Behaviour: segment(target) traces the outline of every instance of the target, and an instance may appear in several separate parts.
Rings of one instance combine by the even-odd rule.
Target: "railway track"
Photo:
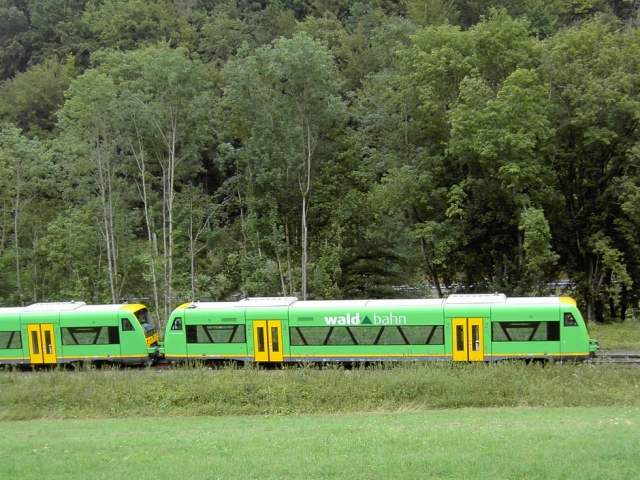
[[[640,366],[640,352],[605,352],[607,351],[596,354],[596,356],[588,360],[587,363],[604,365],[605,364],[611,364],[635,366]]]

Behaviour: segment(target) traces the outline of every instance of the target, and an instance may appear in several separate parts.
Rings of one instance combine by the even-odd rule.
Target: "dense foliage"
[[[80,299],[98,303],[140,298],[153,306],[161,320],[176,303],[192,299],[230,299],[245,295],[298,295],[315,298],[443,295],[447,291],[547,294],[557,291],[557,282],[579,298],[590,320],[625,319],[637,307],[640,296],[640,30],[640,7],[636,0],[275,0],[0,0],[0,299],[5,305],[47,300]]]

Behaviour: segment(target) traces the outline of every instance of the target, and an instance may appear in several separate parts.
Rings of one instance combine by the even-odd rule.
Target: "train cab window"
[[[172,324],[171,329],[173,331],[180,331],[183,329],[182,324],[182,320],[179,316],[178,318],[175,318]]]
[[[134,328],[130,320],[126,318],[122,318],[121,320],[122,326],[122,331],[132,331],[135,329]]]
[[[566,327],[577,326],[578,324],[575,318],[572,313],[568,312],[564,312],[564,326]]]

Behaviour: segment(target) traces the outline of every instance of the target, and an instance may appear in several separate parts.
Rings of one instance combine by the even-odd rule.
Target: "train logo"
[[[333,326],[337,325],[342,326],[371,325],[407,325],[407,319],[405,315],[395,315],[392,311],[387,314],[383,314],[379,315],[373,312],[373,320],[366,315],[361,319],[360,313],[332,316],[325,316],[324,319],[326,325]]]

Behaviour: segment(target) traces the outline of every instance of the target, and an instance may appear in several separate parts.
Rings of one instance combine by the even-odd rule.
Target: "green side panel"
[[[116,314],[116,319],[119,325],[120,331],[121,353],[121,358],[125,361],[131,361],[141,357],[147,357],[148,355],[144,329],[143,328],[133,313],[129,311],[121,311]],[[126,319],[125,318],[129,320],[134,329],[133,331],[123,331],[122,326],[122,319]]]
[[[68,361],[73,361],[78,359],[95,360],[118,361],[121,357],[121,344],[85,344],[79,345],[75,344],[76,340],[82,342],[92,342],[91,335],[87,334],[83,335],[74,334],[74,336],[70,335],[68,329],[75,329],[103,327],[114,327],[119,328],[117,310],[108,311],[92,312],[73,311],[60,313],[60,325],[58,330],[58,334],[61,344],[59,358]],[[122,337],[120,334],[120,342],[122,342]]]
[[[11,363],[21,361],[28,359],[28,347],[26,334],[21,327],[20,321],[18,313],[0,314],[0,364],[5,363]]]
[[[559,321],[559,307],[556,305],[501,305],[492,305],[491,314],[492,321]]]
[[[572,354],[583,355],[588,354],[590,349],[589,344],[589,336],[586,325],[581,313],[577,307],[566,305],[560,305],[560,312],[561,340],[561,348],[564,355],[572,356]],[[565,326],[563,321],[564,313],[572,313],[578,325],[574,326]]]
[[[247,355],[247,334],[244,316],[244,309],[240,308],[216,309],[199,308],[185,308],[185,327],[182,332],[183,340],[186,347],[186,352],[189,358],[195,358],[218,357],[234,359],[235,358],[244,360]],[[200,325],[223,328],[227,331],[226,326],[237,326],[237,330],[234,334],[234,338],[244,338],[245,342],[223,343],[186,343],[186,327],[191,325]],[[216,339],[215,333],[211,339],[220,340],[223,338]],[[209,339],[205,336],[203,338],[205,341]],[[242,337],[237,336],[242,333]]]
[[[560,341],[512,341],[508,342],[492,341],[492,352],[494,356],[504,355],[509,356],[520,354],[527,356],[561,356],[586,355],[589,350],[588,335],[581,314],[577,308],[570,305],[561,304],[557,305],[493,305],[492,310],[492,322],[559,322]],[[565,312],[573,313],[578,325],[574,326],[564,326],[563,317]]]
[[[367,307],[363,304],[358,307],[356,302],[345,307],[338,302],[333,306],[325,306],[317,309],[292,307],[287,329],[283,333],[288,346],[294,333],[291,329],[310,327],[324,327],[323,333],[331,327],[348,327],[356,339],[369,337],[363,332],[368,330],[377,336],[381,327],[388,329],[386,333],[399,336],[400,332],[396,327],[410,331],[412,327],[426,326],[439,326],[438,331],[444,333],[445,326],[442,306],[424,307]],[[338,358],[384,358],[388,357],[419,358],[440,358],[446,355],[446,344],[430,345],[404,344],[390,345],[379,344],[337,345],[300,345],[290,346],[289,355],[297,359]],[[373,338],[368,338],[367,342],[373,342]],[[444,334],[443,343],[448,336]],[[404,341],[400,335],[398,341]]]
[[[164,337],[164,348],[166,357],[171,357],[186,358],[187,353],[186,344],[185,327],[184,329],[185,316],[187,313],[188,309],[180,307],[174,310],[169,318],[165,328]],[[176,320],[180,320],[182,324],[182,328],[179,330],[171,330],[172,326]]]

